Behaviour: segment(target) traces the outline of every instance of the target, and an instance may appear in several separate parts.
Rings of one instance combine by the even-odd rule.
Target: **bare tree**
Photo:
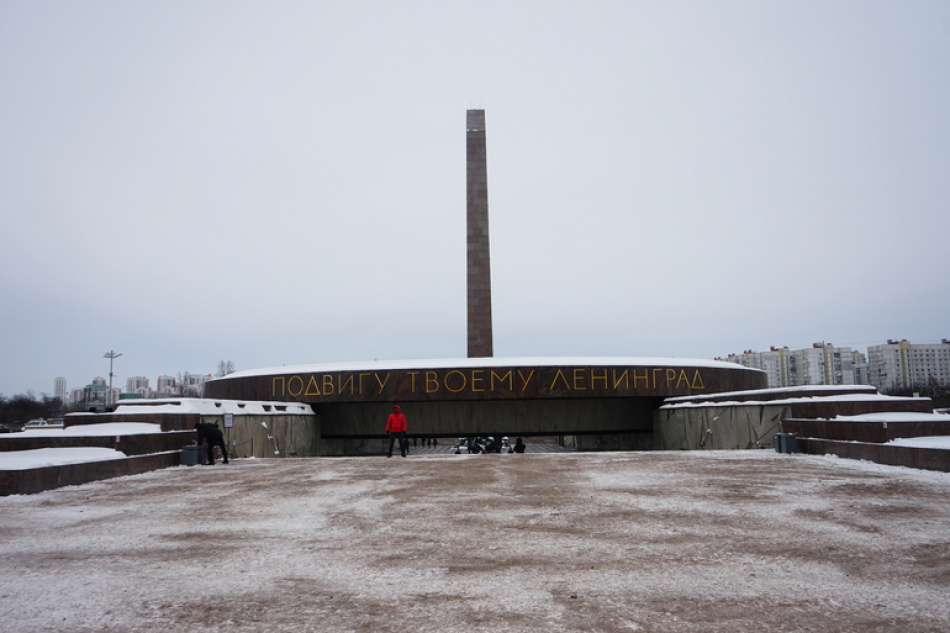
[[[218,364],[217,372],[215,373],[216,377],[222,377],[235,372],[235,365],[233,361],[227,360],[228,361],[221,360]]]
[[[180,395],[183,397],[198,397],[200,394],[200,388],[196,385],[196,381],[193,377],[198,376],[187,371],[181,372],[178,372],[178,384]]]

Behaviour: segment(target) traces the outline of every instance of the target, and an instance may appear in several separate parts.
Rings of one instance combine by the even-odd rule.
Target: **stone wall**
[[[792,408],[788,405],[735,406],[709,406],[698,407],[662,408],[657,411],[655,424],[656,448],[660,450],[735,449],[772,448],[774,433],[781,432],[781,420]]]
[[[270,415],[266,416],[249,415],[234,417],[233,427],[225,428],[222,416],[202,416],[202,422],[216,423],[222,430],[230,456],[239,458],[310,457],[325,454],[321,447],[319,421],[315,415]]]
[[[183,446],[196,443],[196,434],[194,430],[114,436],[55,436],[51,434],[45,437],[19,437],[15,434],[0,435],[0,452],[49,448],[98,447],[117,450],[127,455],[140,455],[178,450]]]
[[[794,418],[783,420],[782,427],[783,432],[792,433],[799,437],[820,438],[834,440],[876,443],[885,443],[898,438],[937,436],[950,435],[950,415],[945,421],[929,419],[925,421],[901,420],[878,421],[803,419]]]
[[[820,455],[834,455],[843,458],[863,460],[886,465],[950,472],[950,451],[943,449],[932,449],[881,444],[808,438],[798,438],[797,443],[798,452]]]
[[[653,448],[653,411],[658,400],[643,398],[605,398],[598,399],[569,400],[461,402],[410,402],[400,405],[408,420],[408,435],[434,437],[451,441],[459,437],[472,435],[502,437],[549,435],[577,436],[572,441],[579,450],[628,450]],[[319,414],[323,454],[378,454],[386,442],[385,424],[392,407],[388,403],[314,404],[314,408]]]
[[[179,465],[180,461],[180,451],[129,457],[122,459],[21,470],[0,470],[0,496],[16,494],[32,494],[65,486],[81,484],[99,480],[138,474],[149,471]]]

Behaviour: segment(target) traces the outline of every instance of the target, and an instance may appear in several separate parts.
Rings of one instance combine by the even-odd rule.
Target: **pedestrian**
[[[523,442],[522,438],[518,437],[514,446],[513,449],[515,453],[525,453],[526,446]]]
[[[408,447],[405,436],[407,429],[407,421],[405,416],[401,411],[400,407],[397,405],[393,407],[392,412],[387,419],[386,430],[389,434],[389,445],[387,457],[392,457],[394,443],[398,438],[401,456],[406,457]]]
[[[207,465],[214,465],[215,461],[214,447],[220,447],[224,464],[228,464],[228,456],[222,432],[216,424],[204,423],[195,423],[195,428],[197,435],[198,445],[200,446],[203,442],[207,444]]]

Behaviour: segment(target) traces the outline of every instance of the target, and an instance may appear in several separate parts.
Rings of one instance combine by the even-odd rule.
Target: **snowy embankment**
[[[124,459],[128,456],[118,450],[96,447],[75,447],[73,448],[49,448],[15,451],[7,451],[0,454],[0,470],[26,470],[40,468]]]
[[[96,447],[73,447],[69,448],[48,448],[0,452],[0,470],[21,470],[122,459],[126,458],[125,454],[118,450]],[[161,433],[160,424],[142,423],[104,423],[102,424],[78,425],[61,429],[39,428],[23,431],[9,436],[18,438],[25,437],[59,438],[76,437],[106,437]]]
[[[918,448],[938,449],[950,450],[950,436],[933,436],[929,437],[898,438],[887,443],[891,445]]]
[[[889,423],[942,422],[947,422],[948,415],[937,413],[889,412],[878,412],[851,416],[837,416],[834,421],[863,422],[879,422],[885,425]],[[950,450],[950,436],[926,436],[921,437],[898,438],[890,441],[886,444],[906,447]]]
[[[17,438],[24,437],[103,437],[161,433],[161,425],[152,423],[142,423],[127,422],[123,423],[106,423],[70,426],[65,428],[36,428],[22,431],[8,436]]]

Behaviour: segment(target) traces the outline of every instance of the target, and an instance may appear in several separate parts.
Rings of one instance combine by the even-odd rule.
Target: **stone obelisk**
[[[487,160],[484,110],[467,110],[466,122],[467,148],[467,293],[468,319],[468,358],[493,357],[490,260],[487,179]]]

